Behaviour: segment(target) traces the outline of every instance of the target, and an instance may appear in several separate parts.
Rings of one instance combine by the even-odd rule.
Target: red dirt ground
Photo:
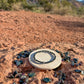
[[[79,61],[81,61],[84,63],[84,26],[84,18],[81,18],[69,16],[63,16],[46,14],[42,14],[30,12],[24,11],[0,11],[0,84],[12,84],[12,81],[17,81],[17,79],[11,80],[10,80],[5,77],[9,74],[8,73],[16,69],[11,62],[15,59],[14,56],[21,51],[26,50],[32,49],[37,47],[42,48],[57,49],[63,52],[70,51],[70,56],[74,57],[79,58]],[[84,84],[84,75],[74,73],[70,74],[71,71],[72,73],[75,68],[71,68],[70,63],[63,62],[63,67],[60,69],[67,74],[67,79],[65,82],[65,84]],[[44,77],[49,77],[53,80],[51,84],[56,84],[56,82],[58,79],[54,77],[53,76],[54,71],[53,70],[44,72],[45,71],[40,71],[34,68],[31,69],[30,65],[29,67],[31,71],[36,71],[36,73],[38,73],[35,78],[31,81],[31,79],[29,79],[29,84],[45,84],[40,80]],[[81,66],[76,68],[83,70],[84,70],[84,65]]]

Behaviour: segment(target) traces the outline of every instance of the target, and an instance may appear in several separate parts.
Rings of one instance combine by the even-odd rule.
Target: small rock
[[[22,79],[26,79],[26,77],[27,76],[23,75],[19,78]]]
[[[23,61],[22,60],[18,61],[22,64],[23,64]]]
[[[43,82],[47,83],[51,82],[51,79],[49,78],[45,78],[44,77]]]
[[[75,64],[73,60],[71,63],[71,66],[74,66]]]
[[[73,58],[74,63],[77,63],[78,61],[78,59],[77,58]]]
[[[21,78],[19,81],[20,84],[23,84],[24,82]]]
[[[20,78],[22,75],[22,73],[17,73],[15,76],[16,78]]]
[[[24,58],[26,58],[26,56],[24,55],[21,56]]]
[[[65,57],[67,57],[69,53],[70,52],[65,52],[64,55],[65,53]]]
[[[56,71],[54,74],[54,77],[57,77]]]
[[[84,75],[84,70],[83,71],[82,69],[81,74]]]
[[[11,75],[8,76],[6,77],[11,79],[14,78],[13,74],[9,74]]]
[[[16,64],[16,66],[20,66],[21,64],[21,62],[17,61]]]
[[[34,77],[35,75],[35,73],[29,73],[28,76],[30,77]]]
[[[80,65],[76,63],[77,64],[75,64],[77,68],[78,66]]]
[[[25,80],[25,83],[28,83],[29,79],[28,76]]]
[[[14,81],[13,84],[16,84]]]
[[[80,73],[82,71],[77,69],[73,71],[76,71],[74,72]]]
[[[79,65],[81,66],[83,63],[84,62],[80,62]]]
[[[65,80],[66,78],[66,76],[63,72],[62,74],[62,80]]]
[[[24,54],[26,52],[22,51],[21,54]]]
[[[56,50],[57,53],[60,53],[60,51]]]
[[[18,56],[17,55],[17,59],[20,59],[22,57]]]
[[[19,72],[15,71],[13,73],[14,78],[15,76],[15,75]]]
[[[19,52],[18,56],[22,57],[22,54],[20,53]]]

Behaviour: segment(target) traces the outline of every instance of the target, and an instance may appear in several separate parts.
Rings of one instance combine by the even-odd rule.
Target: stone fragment
[[[28,83],[29,79],[28,76],[25,80],[25,83]]]
[[[69,54],[69,52],[66,52],[64,53],[65,55],[66,58]]]
[[[16,84],[14,81],[13,84]]]
[[[77,58],[73,58],[74,63],[77,63],[78,61],[78,59]]]
[[[77,69],[73,71],[76,71],[74,72],[80,73],[82,71]]]
[[[54,77],[57,77],[56,71],[54,74]]]
[[[19,72],[15,71],[13,73],[14,78],[15,76],[15,75]]]
[[[16,66],[20,66],[21,64],[21,62],[17,61],[16,64]]]
[[[47,83],[51,82],[51,79],[49,78],[45,78],[44,77],[43,82]]]
[[[17,59],[20,59],[22,57],[18,56],[17,55]]]
[[[81,74],[84,75],[84,70],[83,71],[82,69]]]
[[[24,82],[21,78],[19,81],[20,84],[23,84]]]
[[[22,79],[26,79],[26,75],[23,75],[19,78]]]
[[[56,50],[57,53],[60,53],[60,51]]]
[[[29,73],[28,76],[30,77],[34,77],[35,75],[35,73]]]
[[[13,74],[11,74],[6,77],[11,79],[14,78]]]
[[[22,60],[18,61],[22,64],[23,64],[23,61]]]
[[[79,62],[80,67],[83,63],[84,62]]]
[[[22,75],[22,73],[17,73],[15,76],[16,78],[20,78]]]

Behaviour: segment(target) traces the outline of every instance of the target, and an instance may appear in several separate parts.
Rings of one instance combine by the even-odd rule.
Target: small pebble
[[[24,55],[21,56],[24,58],[26,58],[26,56]]]
[[[21,64],[21,62],[17,61],[16,64],[16,66],[20,66]]]
[[[18,56],[17,55],[17,59],[20,59],[22,57]]]
[[[63,53],[60,53],[62,58],[63,57],[64,57]]]
[[[25,80],[25,83],[28,83],[29,79],[28,76]]]
[[[71,66],[74,66],[75,64],[73,60],[71,63]]]
[[[11,74],[7,77],[11,79],[14,78],[13,74]]]
[[[49,78],[45,78],[44,77],[43,82],[47,83],[51,82],[51,79]]]
[[[15,71],[13,73],[14,78],[15,76],[15,75],[19,72]]]
[[[80,73],[82,71],[77,69],[73,71],[76,71],[74,72]]]
[[[22,51],[21,54],[24,54],[26,52]]]
[[[84,70],[83,71],[82,69],[81,74],[84,75]]]
[[[62,74],[62,80],[65,80],[66,78],[66,76],[63,72]]]
[[[14,81],[13,84],[16,84]]]
[[[27,76],[23,75],[19,78],[22,79],[26,79],[26,77]]]
[[[22,54],[20,53],[19,52],[18,56],[22,57]]]
[[[83,63],[84,62],[80,62],[79,65],[81,66]]]
[[[57,53],[60,53],[60,51],[56,50]]]
[[[78,59],[77,58],[73,58],[74,63],[77,63],[78,61]]]
[[[23,64],[23,61],[22,60],[18,61],[22,64]]]
[[[15,76],[16,78],[20,78],[22,75],[22,73],[17,73]]]
[[[54,77],[57,77],[56,71],[54,74]]]
[[[20,84],[23,84],[24,82],[21,78],[19,81]]]
[[[34,77],[35,75],[35,73],[29,73],[28,76],[30,77]]]
[[[65,53],[65,57],[67,57],[69,53],[70,52],[65,52],[64,55]]]
[[[75,64],[77,68],[79,65],[79,64]]]

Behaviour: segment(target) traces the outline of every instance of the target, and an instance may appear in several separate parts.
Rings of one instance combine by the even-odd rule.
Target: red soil
[[[3,84],[7,84],[11,84],[12,81],[6,78],[6,77],[10,71],[11,72],[15,68],[12,63],[13,60],[15,59],[14,56],[21,51],[26,50],[32,49],[37,47],[42,48],[57,49],[63,52],[65,52],[70,49],[72,49],[73,50],[69,52],[73,59],[73,57],[79,58],[79,61],[83,61],[84,64],[84,58],[83,60],[84,52],[84,18],[81,18],[69,16],[62,16],[56,15],[42,14],[29,12],[23,11],[1,11],[0,13],[0,84],[2,84],[1,82],[3,82]],[[82,75],[73,73],[71,75],[69,72],[76,68],[71,68],[70,64],[65,63],[61,63],[63,64],[63,67],[60,69],[63,71],[68,75],[67,77],[67,81],[66,79],[65,84],[83,84],[84,83],[84,79]],[[53,72],[53,70],[44,72],[45,71],[40,71],[36,69],[32,69],[32,71],[37,71],[35,72],[39,74],[28,84],[45,84],[39,80],[43,79],[41,78],[48,76],[53,79],[53,82],[50,84],[56,84],[56,82],[57,78],[53,77],[54,70]],[[77,68],[84,70],[84,65]],[[74,76],[79,75],[79,77],[77,78]],[[70,74],[70,78],[69,76]],[[73,52],[74,51],[76,52]],[[68,83],[67,82],[68,80]]]

